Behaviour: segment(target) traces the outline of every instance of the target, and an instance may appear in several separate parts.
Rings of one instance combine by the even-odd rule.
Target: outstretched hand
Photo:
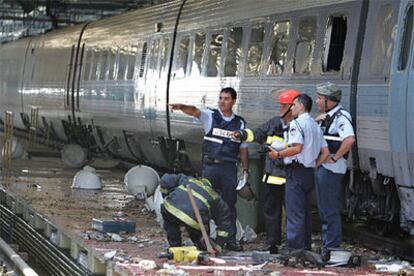
[[[184,105],[182,104],[169,104],[169,106],[172,113],[174,110],[180,110],[182,109]]]

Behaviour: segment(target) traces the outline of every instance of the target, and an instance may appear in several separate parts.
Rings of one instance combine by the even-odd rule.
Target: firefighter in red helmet
[[[266,154],[265,168],[263,178],[265,190],[264,214],[265,220],[265,228],[267,236],[266,243],[261,250],[268,251],[273,254],[278,252],[278,247],[281,243],[282,233],[282,214],[284,198],[284,193],[286,178],[286,174],[282,158],[273,160]],[[279,151],[283,149],[286,145],[284,137],[288,130],[289,122],[293,119],[291,108],[296,97],[301,94],[298,90],[290,89],[281,89],[272,92],[279,103],[279,114],[258,127],[254,129],[247,129],[238,131],[233,133],[234,138],[238,138],[243,141],[252,142],[257,142],[266,145],[265,148],[272,147]]]

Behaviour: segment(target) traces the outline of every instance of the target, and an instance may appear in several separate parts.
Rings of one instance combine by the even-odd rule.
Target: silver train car
[[[240,95],[235,111],[247,120],[249,127],[254,127],[276,114],[277,107],[270,94],[273,89],[291,86],[315,97],[315,84],[329,80],[339,85],[344,94],[343,105],[350,110],[355,122],[357,141],[349,161],[350,172],[345,182],[347,210],[350,217],[361,216],[376,224],[379,232],[383,232],[396,223],[409,234],[414,235],[414,103],[413,0],[210,0],[178,0],[94,22],[51,32],[41,36],[24,39],[0,46],[0,123],[4,123],[4,110],[14,111],[15,133],[25,135],[31,128],[36,130],[36,138],[40,142],[50,138],[58,144],[77,143],[94,154],[103,154],[169,169],[199,172],[201,168],[201,144],[203,134],[201,125],[180,112],[170,113],[168,103],[188,103],[200,107],[217,105],[218,91],[225,86],[233,86]],[[33,120],[33,114],[38,114],[38,120]]]

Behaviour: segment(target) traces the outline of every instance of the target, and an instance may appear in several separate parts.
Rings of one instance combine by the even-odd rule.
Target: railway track
[[[81,276],[88,275],[92,275],[91,272],[68,256],[46,238],[35,230],[35,229],[21,218],[16,215],[4,206],[4,204],[0,204],[0,234],[4,239],[17,244],[21,247],[32,257],[51,275],[77,275]]]
[[[361,245],[370,249],[377,250],[382,253],[399,257],[399,258],[414,262],[414,239],[409,237],[406,235],[401,235],[397,231],[393,232],[392,237],[383,236],[377,233],[373,230],[371,226],[354,224],[343,222],[343,232],[344,238],[350,241]]]

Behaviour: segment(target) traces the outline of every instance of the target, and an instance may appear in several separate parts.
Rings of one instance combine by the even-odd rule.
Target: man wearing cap
[[[205,134],[202,149],[202,164],[203,162],[202,176],[210,180],[214,188],[228,205],[232,214],[231,221],[233,229],[231,237],[226,245],[227,249],[241,252],[242,248],[236,241],[236,209],[237,193],[236,189],[237,185],[237,167],[236,165],[239,160],[239,156],[246,175],[248,174],[248,153],[247,144],[231,138],[231,132],[245,128],[245,122],[243,118],[235,114],[232,109],[236,102],[237,98],[237,94],[235,90],[229,86],[220,90],[218,105],[219,109],[211,109],[207,108],[201,110],[194,106],[182,104],[170,104],[171,110],[180,110],[185,113],[198,119],[202,122]]]
[[[265,190],[264,215],[265,219],[265,228],[267,237],[265,246],[261,250],[268,251],[273,254],[278,253],[278,247],[281,243],[282,233],[282,214],[286,176],[285,167],[282,159],[273,160],[267,154],[265,162],[265,172],[263,178]],[[295,98],[300,95],[299,91],[292,89],[282,89],[271,92],[278,99],[279,105],[279,114],[258,127],[254,129],[245,129],[234,133],[235,137],[247,142],[256,142],[279,149],[283,149],[286,144],[283,137],[288,132],[288,124],[293,118],[291,111],[292,106]]]
[[[164,221],[163,225],[167,235],[168,242],[170,247],[177,247],[182,246],[181,232],[180,227],[184,226],[189,234],[191,241],[201,250],[205,250],[205,246],[201,238],[202,236],[199,224],[196,219],[195,213],[191,204],[187,190],[187,185],[191,188],[194,198],[204,225],[208,225],[211,218],[217,226],[216,231],[217,236],[215,242],[221,246],[229,239],[232,233],[231,220],[231,213],[227,205],[213,189],[209,181],[203,178],[199,179],[181,174],[164,174],[161,179],[160,186],[160,190],[164,198],[161,208],[161,212]]]
[[[287,223],[287,241],[289,249],[302,249],[311,250],[311,194],[314,187],[314,168],[319,166],[329,155],[327,144],[323,137],[321,129],[309,113],[312,107],[312,100],[307,94],[301,94],[295,98],[294,103],[291,109],[292,115],[295,119],[290,122],[287,136],[285,137],[288,147],[281,150],[276,150],[270,147],[269,156],[273,159],[283,158],[286,167],[287,183],[286,181],[285,199]]]
[[[316,102],[319,110],[324,116],[319,116],[320,124],[329,148],[330,156],[317,171],[316,176],[316,192],[319,215],[322,223],[322,237],[323,243],[322,254],[325,259],[329,259],[329,250],[340,246],[342,239],[341,216],[340,212],[341,202],[342,181],[347,169],[347,159],[349,151],[355,142],[355,136],[351,116],[340,104],[342,91],[334,84],[327,81],[316,86],[317,98]]]

